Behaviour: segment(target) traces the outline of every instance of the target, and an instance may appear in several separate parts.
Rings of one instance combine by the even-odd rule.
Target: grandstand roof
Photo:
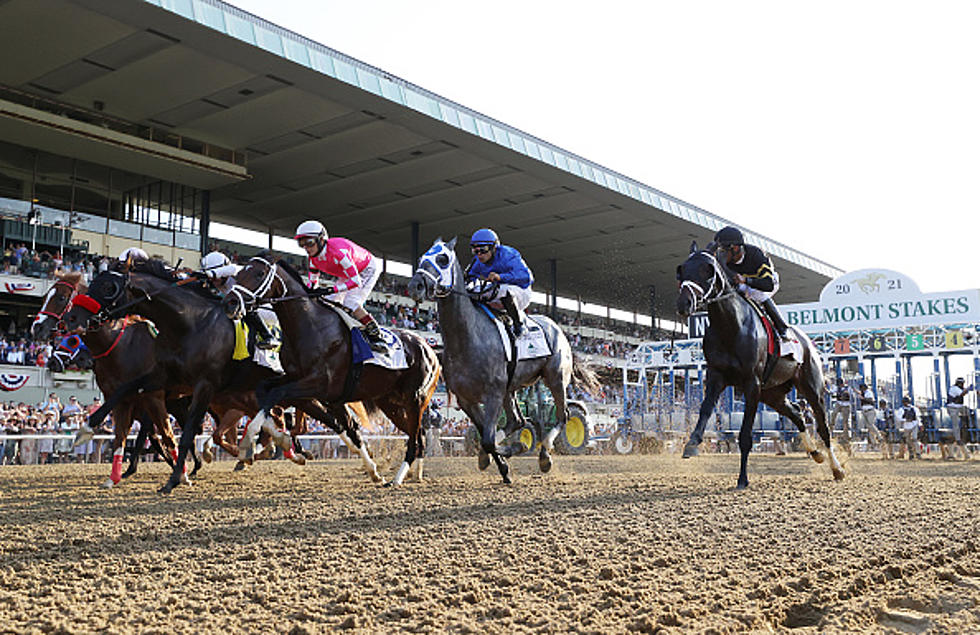
[[[346,236],[387,257],[411,261],[412,222],[418,222],[422,250],[437,236],[467,235],[480,226],[494,226],[506,242],[519,248],[536,273],[539,290],[551,289],[549,259],[557,259],[558,294],[647,314],[650,284],[658,287],[660,315],[673,316],[675,268],[684,258],[693,239],[704,243],[726,220],[226,4],[211,0],[0,0],[0,22],[13,26],[0,41],[0,56],[9,62],[0,67],[0,84],[141,126],[151,139],[115,154],[107,149],[118,141],[94,138],[91,130],[56,129],[43,148],[132,170],[132,157],[143,157],[139,167],[147,174],[211,189],[211,219],[288,236],[300,221],[315,216],[334,233]],[[781,302],[811,301],[840,270],[747,229],[747,239],[773,254],[781,277]],[[22,143],[52,125],[0,107],[0,138]],[[208,156],[201,160],[154,151],[163,133],[177,135],[167,142]]]

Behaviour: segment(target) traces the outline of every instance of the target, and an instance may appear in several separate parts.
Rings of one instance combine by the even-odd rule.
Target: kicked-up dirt
[[[425,482],[392,490],[372,486],[353,461],[314,462],[303,468],[285,462],[261,463],[243,473],[232,473],[230,462],[205,466],[193,486],[160,496],[165,465],[143,464],[138,474],[111,491],[100,490],[109,466],[0,467],[0,630],[18,632],[320,632],[324,631],[501,633],[540,632],[768,632],[980,632],[979,462],[850,460],[844,482],[833,482],[827,469],[802,457],[751,456],[749,490],[736,492],[737,456],[705,455],[688,461],[662,456],[557,456],[552,474],[539,475],[534,459],[513,459],[515,485],[504,486],[493,469],[478,473],[475,459],[428,459]]]

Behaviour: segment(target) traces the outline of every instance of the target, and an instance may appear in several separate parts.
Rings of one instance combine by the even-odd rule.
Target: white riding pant
[[[531,287],[523,288],[516,285],[504,284],[500,284],[492,294],[486,298],[489,301],[498,301],[508,294],[513,296],[516,305],[521,311],[525,311],[529,305],[531,300]]]
[[[750,299],[760,304],[771,298],[779,289],[779,281],[778,274],[773,271],[774,287],[772,291],[765,291],[759,290],[747,285],[743,293]]]
[[[381,271],[376,258],[372,258],[370,262],[360,273],[362,280],[362,285],[357,287],[328,296],[328,299],[339,303],[351,310],[355,310],[363,306],[380,277]]]

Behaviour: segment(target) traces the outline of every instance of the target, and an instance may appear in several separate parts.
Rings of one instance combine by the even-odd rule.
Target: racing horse
[[[173,473],[159,491],[167,494],[180,484],[187,455],[192,449],[206,410],[236,409],[253,415],[256,411],[255,388],[260,382],[275,379],[275,372],[247,360],[232,360],[235,343],[235,326],[225,316],[220,304],[211,294],[176,279],[172,270],[156,260],[117,264],[95,277],[88,289],[88,294],[77,296],[62,320],[69,331],[84,330],[93,320],[97,326],[120,314],[138,315],[153,322],[159,331],[152,352],[153,370],[135,385],[130,381],[128,389],[165,389],[169,397],[190,396],[190,403],[181,422],[181,437]],[[314,400],[290,403],[331,426],[332,415]],[[291,451],[292,440],[270,422],[264,429],[288,455]],[[335,428],[342,438],[349,438],[351,430]],[[290,356],[288,349],[282,356],[283,365],[288,367]],[[375,468],[369,475],[376,481],[381,480]]]
[[[547,472],[552,468],[551,452],[555,438],[564,427],[568,416],[566,390],[572,376],[593,393],[598,386],[595,375],[574,360],[568,340],[559,327],[547,317],[536,314],[532,320],[542,328],[551,351],[549,356],[517,362],[509,378],[506,355],[498,330],[492,319],[472,301],[464,285],[462,270],[455,253],[456,237],[446,243],[439,238],[421,258],[417,269],[407,287],[414,301],[437,300],[440,326],[443,337],[447,387],[458,399],[460,406],[479,430],[481,439],[480,467],[484,470],[492,456],[505,483],[511,483],[506,459],[511,453],[510,448],[498,448],[496,441],[496,424],[503,408],[507,417],[507,432],[513,431],[523,420],[514,400],[514,391],[542,379],[554,397],[557,424],[544,434],[538,458],[540,471]]]
[[[697,423],[683,451],[684,459],[697,455],[706,425],[724,388],[732,385],[742,390],[745,406],[738,439],[741,457],[737,489],[748,487],[747,460],[752,444],[752,430],[760,400],[791,421],[799,428],[805,449],[818,464],[825,459],[809,435],[800,409],[786,397],[794,386],[813,408],[818,433],[829,453],[834,479],[844,479],[844,472],[833,450],[821,393],[823,380],[819,353],[806,335],[796,328],[791,329],[803,346],[803,361],[799,363],[791,358],[780,358],[771,370],[768,379],[763,383],[767,363],[768,335],[766,326],[748,300],[736,291],[730,273],[717,259],[710,245],[700,252],[694,242],[689,258],[676,269],[680,288],[676,311],[683,319],[704,306],[707,310],[710,322],[703,339],[702,348],[707,365],[703,398]]]
[[[114,395],[130,379],[147,375],[152,372],[152,360],[153,338],[150,333],[151,325],[143,324],[143,328],[128,328],[137,322],[125,318],[95,330],[73,336],[78,344],[62,340],[50,361],[55,371],[68,360],[83,364],[86,357],[91,361],[97,384],[105,396]],[[128,469],[123,473],[122,466],[126,440],[136,412],[143,413],[141,431],[149,432],[151,425],[160,440],[165,460],[172,466],[177,456],[176,446],[162,390],[152,390],[129,394],[104,405],[99,414],[112,410],[114,429],[113,460],[109,478],[103,483],[103,487],[110,488],[135,472],[137,463],[135,452]],[[58,277],[49,290],[31,328],[31,336],[36,342],[49,339],[70,308],[80,285],[84,285],[81,273],[71,272]],[[127,340],[122,349],[116,348],[123,339]],[[89,438],[92,429],[86,423]],[[79,442],[86,442],[88,438],[80,438]]]
[[[368,363],[355,364],[353,358],[354,344],[351,329],[336,310],[317,301],[310,293],[297,272],[283,261],[273,262],[264,253],[252,258],[235,277],[235,284],[224,303],[228,317],[238,318],[261,301],[271,302],[279,320],[284,336],[284,344],[295,352],[295,367],[287,370],[287,379],[275,385],[260,386],[257,390],[260,412],[250,423],[250,428],[264,424],[267,412],[272,405],[297,399],[317,399],[326,404],[345,427],[350,427],[350,414],[344,406],[347,402],[359,401],[381,410],[397,428],[408,436],[405,458],[389,485],[400,485],[415,463],[417,480],[421,480],[424,442],[421,418],[436,388],[441,367],[434,351],[422,338],[406,331],[396,330],[392,334],[403,346],[408,366],[405,370],[392,370]],[[245,434],[245,441],[250,443],[251,435]]]

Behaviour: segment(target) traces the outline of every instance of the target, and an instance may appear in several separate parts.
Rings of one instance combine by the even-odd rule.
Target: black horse
[[[201,432],[202,419],[208,408],[233,408],[248,413],[256,412],[255,388],[262,382],[276,380],[276,373],[247,360],[236,361],[231,358],[235,343],[234,325],[225,315],[219,302],[208,293],[197,290],[175,278],[172,271],[155,261],[121,263],[108,271],[99,274],[91,283],[81,307],[78,297],[63,318],[68,331],[85,329],[93,320],[97,325],[122,314],[143,316],[155,324],[158,334],[153,343],[153,385],[139,387],[145,390],[165,390],[168,397],[191,396],[190,403],[181,422],[181,437],[173,474],[160,491],[167,494],[180,483],[187,455],[193,448],[195,436]],[[334,422],[332,415],[314,400],[289,403],[330,425]],[[266,431],[285,452],[291,449],[291,439],[269,422]],[[291,353],[285,349],[282,356],[283,365],[288,368]],[[350,430],[337,429],[339,434]]]
[[[352,336],[350,328],[335,309],[323,305],[312,298],[298,274],[282,261],[274,263],[261,255],[252,258],[236,276],[236,283],[225,302],[229,317],[239,317],[259,301],[272,302],[284,333],[284,343],[296,352],[296,367],[287,370],[287,381],[268,390],[263,387],[257,390],[260,411],[249,427],[263,422],[263,415],[273,404],[299,399],[322,399],[340,421],[349,421],[349,414],[343,404],[354,401],[363,401],[383,411],[396,427],[408,435],[405,459],[390,484],[399,486],[414,463],[420,480],[424,442],[421,418],[435,390],[441,367],[434,351],[422,338],[405,331],[393,332],[404,348],[408,368],[392,371],[374,364],[355,364],[352,355]]]
[[[704,335],[702,347],[707,365],[703,398],[698,421],[684,450],[684,459],[697,455],[705,427],[725,386],[736,386],[742,390],[745,404],[739,435],[739,446],[741,454],[740,470],[737,487],[741,489],[748,486],[747,460],[752,444],[752,430],[760,400],[791,420],[800,430],[805,448],[816,462],[821,463],[823,458],[806,429],[805,421],[796,405],[787,400],[788,393],[794,386],[812,406],[816,419],[818,432],[830,455],[832,472],[836,480],[844,479],[844,472],[833,451],[821,394],[823,382],[819,353],[804,333],[796,329],[791,330],[803,346],[803,363],[787,357],[780,358],[770,370],[766,380],[769,335],[764,323],[749,301],[735,290],[730,272],[716,258],[710,246],[699,252],[696,244],[692,244],[690,257],[677,268],[680,290],[677,306],[678,314],[685,318],[702,306],[706,306],[710,324]]]

